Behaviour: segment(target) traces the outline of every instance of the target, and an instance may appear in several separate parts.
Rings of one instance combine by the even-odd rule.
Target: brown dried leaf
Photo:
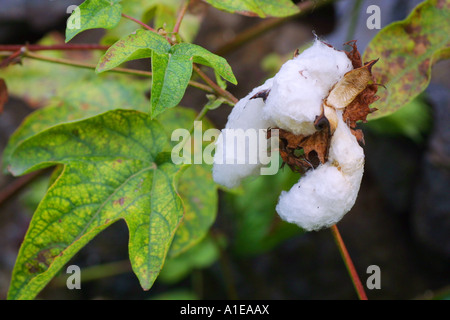
[[[352,70],[346,73],[342,79],[333,87],[329,95],[326,99],[325,104],[336,109],[341,109],[346,107],[366,88],[368,84],[372,79],[371,67],[379,60],[377,59],[371,61],[367,63],[362,67]]]
[[[344,44],[344,45],[348,45],[352,47],[352,50],[349,52],[345,51],[346,54],[349,59],[352,63],[353,67],[353,69],[356,69],[362,67],[362,59],[360,54],[357,48],[356,42],[358,42],[356,40],[352,40],[345,43]]]
[[[308,136],[294,134],[285,130],[278,128],[273,128],[279,130],[279,151],[283,161],[283,165],[286,164],[290,167],[292,171],[303,173],[310,169],[312,169],[326,162],[328,157],[328,153],[331,137],[329,123],[323,114],[316,118],[315,125],[319,130],[313,134]],[[268,138],[270,138],[272,129],[268,128]]]
[[[379,99],[379,97],[375,95],[377,92],[377,84],[370,84],[346,107],[343,113],[343,120],[352,128],[356,127],[356,122],[362,120],[360,121],[366,122],[367,115],[377,110],[376,108],[370,108],[369,105]]]

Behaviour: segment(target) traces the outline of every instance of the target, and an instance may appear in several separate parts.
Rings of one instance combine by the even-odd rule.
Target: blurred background
[[[46,299],[357,299],[356,294],[329,229],[305,234],[295,226],[280,221],[274,210],[280,191],[289,189],[299,178],[286,168],[276,176],[266,176],[246,181],[240,190],[230,193],[220,190],[217,219],[208,237],[191,251],[168,261],[152,289],[144,293],[128,262],[128,233],[125,223],[119,222],[104,231],[76,255],[69,264],[78,264],[82,270],[82,290],[68,290],[65,285],[67,276],[63,273],[52,281],[37,298]],[[363,284],[370,275],[366,271],[369,265],[378,265],[381,270],[381,290],[366,290],[369,299],[438,299],[450,297],[450,126],[450,93],[449,61],[441,61],[433,67],[431,82],[426,92],[393,115],[359,125],[365,133],[366,167],[359,195],[354,207],[338,225]],[[232,67],[240,85],[227,87],[237,98],[242,98],[252,89],[274,75],[282,64],[293,56],[295,50],[309,44],[314,33],[340,50],[343,43],[356,38],[361,53],[379,30],[366,28],[367,7],[374,3],[381,8],[381,28],[394,21],[404,19],[420,1],[392,0],[366,1],[341,0],[311,6],[300,15],[282,19],[261,19],[222,12],[200,1],[193,1],[189,11],[201,19],[198,33],[193,42],[225,57]],[[0,178],[0,299],[5,299],[15,259],[33,212],[47,189],[50,170],[40,175],[24,179],[2,174]],[[82,2],[73,0],[0,0],[0,44],[34,44],[49,34],[63,38],[68,6]],[[10,96],[0,117],[0,150],[4,149],[9,137],[27,115],[40,106],[20,97]],[[189,87],[180,105],[200,110],[207,101],[204,92]],[[225,104],[206,115],[218,128],[223,128],[231,108]],[[98,43],[104,33],[100,30],[90,30],[75,37],[74,43]],[[148,70],[148,61],[138,61],[132,67]],[[236,41],[244,34],[251,34],[250,38],[242,42]],[[52,80],[47,91],[52,92]],[[0,69],[0,79],[5,69]]]

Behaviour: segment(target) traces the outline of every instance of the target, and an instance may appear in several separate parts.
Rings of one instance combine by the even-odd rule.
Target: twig
[[[356,291],[360,300],[368,300],[366,293],[357,273],[353,263],[348,252],[336,225],[331,226],[331,231],[338,247],[342,258],[343,259],[352,281]]]
[[[11,64],[14,60],[15,59],[21,55],[24,51],[21,49],[19,49],[5,59],[0,63],[0,69],[4,68]]]
[[[150,30],[150,31],[158,33],[157,32],[157,31],[148,25],[141,21],[130,16],[123,13],[122,12],[122,17],[126,18],[140,25],[146,29]]]
[[[173,30],[174,33],[178,33],[179,31],[180,26],[184,16],[189,6],[190,0],[186,0],[181,8],[180,12],[179,13],[177,18],[176,23]]]
[[[22,48],[26,48],[27,51],[66,51],[87,50],[99,50],[106,51],[109,47],[109,46],[94,44],[68,44],[46,45],[37,45],[28,44],[24,45],[0,45],[0,51],[15,51],[22,50]]]
[[[38,176],[44,172],[44,170],[38,170],[40,171],[35,171],[31,173],[18,178],[14,180],[10,183],[4,188],[0,191],[0,205],[23,188],[25,186],[33,180]]]
[[[213,89],[216,93],[225,98],[234,104],[235,104],[239,101],[236,97],[226,90],[225,90],[220,87],[213,81],[195,64],[193,66],[194,71]]]

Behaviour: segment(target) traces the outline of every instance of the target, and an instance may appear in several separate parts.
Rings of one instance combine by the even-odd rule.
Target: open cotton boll
[[[357,198],[364,169],[364,154],[356,139],[342,119],[342,112],[337,112],[338,124],[331,141],[328,161],[315,169],[307,172],[288,192],[282,192],[276,210],[282,219],[298,225],[308,231],[329,227],[341,220],[344,215],[352,208]]]
[[[254,134],[258,134],[259,129],[267,129],[275,124],[269,119],[263,118],[262,110],[265,103],[262,99],[250,99],[257,93],[264,90],[269,90],[272,86],[272,79],[268,79],[264,84],[254,89],[245,97],[240,100],[234,107],[228,118],[228,122],[216,142],[216,150],[214,158],[213,173],[213,177],[214,181],[229,188],[233,188],[240,184],[241,180],[248,176],[257,174],[262,165],[257,157],[257,153],[251,152],[248,140],[234,139],[234,146],[232,142],[233,135],[227,135],[228,129],[242,129],[241,135],[244,135],[247,129],[256,129]]]
[[[341,52],[329,47],[318,40],[313,45],[295,58],[285,63],[273,79],[273,85],[264,108],[265,117],[273,120],[278,127],[296,134],[310,135],[315,132],[314,124],[315,117],[321,113],[323,100],[329,93],[334,84],[341,79],[344,74],[352,69],[352,64],[344,52]]]

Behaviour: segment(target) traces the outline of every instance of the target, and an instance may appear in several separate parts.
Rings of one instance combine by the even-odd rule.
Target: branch
[[[128,15],[121,13],[122,17],[126,18],[140,25],[146,29],[147,29],[153,32],[157,33],[157,31],[148,25],[143,22]]]
[[[221,96],[228,100],[234,104],[236,104],[239,100],[233,95],[228,91],[221,88],[204,73],[201,70],[196,64],[193,64],[193,69],[216,93]]]
[[[23,188],[25,186],[32,181],[38,176],[42,174],[45,170],[38,170],[40,171],[35,171],[31,173],[18,178],[9,183],[7,186],[0,191],[0,205]]]
[[[183,5],[181,9],[179,14],[178,15],[176,23],[173,30],[174,33],[178,33],[179,31],[180,26],[184,16],[188,8],[190,1],[191,0],[186,0]]]
[[[49,57],[29,52],[25,52],[23,57],[41,61],[65,65],[82,68],[95,70],[97,65],[88,63],[81,62],[58,58]],[[139,76],[152,77],[152,72],[143,71],[141,70],[122,68],[115,68],[107,71],[108,72],[112,72]],[[214,93],[214,90],[208,86],[198,82],[190,80],[189,83],[190,86],[195,87],[209,93]]]
[[[331,231],[338,247],[342,258],[343,259],[347,269],[351,278],[356,291],[360,300],[368,300],[367,296],[364,290],[364,288],[360,280],[350,256],[342,239],[338,229],[336,225],[331,226]]]
[[[18,51],[25,47],[27,51],[49,51],[56,50],[61,51],[84,50],[101,50],[106,51],[109,47],[109,46],[94,44],[68,44],[46,45],[35,45],[28,44],[24,45],[0,45],[0,51]]]

